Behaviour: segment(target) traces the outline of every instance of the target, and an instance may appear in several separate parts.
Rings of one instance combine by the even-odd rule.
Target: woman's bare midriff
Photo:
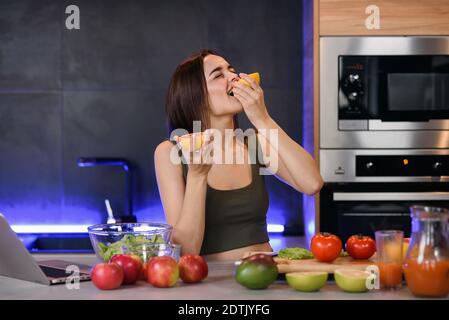
[[[248,246],[227,251],[203,256],[209,261],[219,261],[232,260],[234,261],[242,259],[246,252],[251,252],[257,251],[268,252],[273,252],[271,245],[267,242],[265,243],[257,244]]]

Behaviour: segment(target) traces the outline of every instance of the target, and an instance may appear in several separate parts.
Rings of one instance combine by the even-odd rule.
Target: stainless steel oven
[[[320,193],[320,230],[338,234],[345,242],[350,235],[361,233],[372,236],[376,230],[389,229],[404,230],[405,236],[410,237],[411,225],[409,206],[417,204],[421,204],[448,208],[449,198],[449,183],[395,183],[347,183],[343,184],[327,183]]]
[[[346,240],[351,234],[362,233],[373,236],[375,230],[386,229],[398,229],[404,230],[407,237],[410,232],[411,222],[410,218],[409,207],[416,204],[445,207],[449,209],[449,150],[423,150],[347,149],[337,149],[333,150],[321,150],[320,163],[320,169],[325,182],[324,186],[320,193],[320,230],[336,233]]]
[[[353,233],[364,233],[372,235],[379,229],[403,229],[408,236],[410,229],[409,206],[416,204],[449,207],[449,37],[325,37],[320,39],[320,137],[319,142],[320,168],[325,184],[320,193],[320,230],[338,233],[344,240]]]

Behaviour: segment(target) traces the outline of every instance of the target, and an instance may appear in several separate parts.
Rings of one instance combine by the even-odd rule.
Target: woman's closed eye
[[[216,79],[221,77],[224,75],[221,73],[219,74],[218,74],[213,78]]]

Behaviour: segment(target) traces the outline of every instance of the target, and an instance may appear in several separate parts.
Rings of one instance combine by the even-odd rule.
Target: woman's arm
[[[238,82],[233,83],[234,88],[233,92],[237,99],[241,102],[245,112],[251,122],[259,130],[258,137],[261,142],[262,151],[266,155],[269,149],[277,154],[277,170],[273,172],[276,176],[290,185],[299,191],[311,195],[317,193],[323,185],[323,181],[316,163],[312,157],[298,144],[285,133],[285,132],[269,115],[265,105],[263,90],[253,79],[245,74],[239,75],[252,85],[248,87]],[[269,130],[277,130],[277,141],[271,141]],[[274,156],[270,151],[270,157]]]
[[[261,122],[256,122],[258,131],[258,137],[264,155],[268,154],[268,149],[271,148],[270,153],[274,151],[278,154],[277,171],[273,173],[279,178],[297,190],[306,194],[312,195],[320,191],[323,185],[323,181],[316,163],[309,153],[287,135],[283,129],[270,117]],[[268,131],[271,129],[277,130],[277,141],[273,142]],[[270,158],[274,155],[270,154]]]
[[[167,140],[158,145],[154,153],[155,168],[158,187],[166,218],[168,224],[173,226],[172,242],[182,245],[182,253],[199,254],[202,244],[204,234],[205,220],[205,208],[207,185],[207,173],[210,168],[206,165],[197,165],[189,166],[186,183],[184,183],[181,164],[173,164],[170,158],[170,153],[174,145]]]

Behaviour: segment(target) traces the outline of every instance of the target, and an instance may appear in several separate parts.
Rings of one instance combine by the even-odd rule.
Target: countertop
[[[90,282],[81,282],[79,289],[68,290],[64,285],[48,286],[0,276],[0,299],[57,299],[64,300],[77,299],[82,300],[86,299],[137,300],[145,299],[152,300],[267,300],[293,300],[297,299],[338,300],[356,299],[367,300],[385,299],[389,300],[416,299],[406,287],[396,291],[389,291],[375,290],[364,293],[345,293],[338,288],[333,281],[329,281],[319,292],[309,293],[298,292],[290,288],[284,280],[278,280],[265,290],[250,290],[243,287],[234,280],[234,272],[235,268],[233,260],[225,262],[209,262],[209,276],[203,283],[187,285],[179,281],[174,288],[162,289],[153,287],[145,282],[140,281],[136,285],[124,286],[119,289],[111,291],[100,291]],[[39,254],[34,256],[36,260],[43,260],[56,259],[91,265],[99,262],[94,254]]]

